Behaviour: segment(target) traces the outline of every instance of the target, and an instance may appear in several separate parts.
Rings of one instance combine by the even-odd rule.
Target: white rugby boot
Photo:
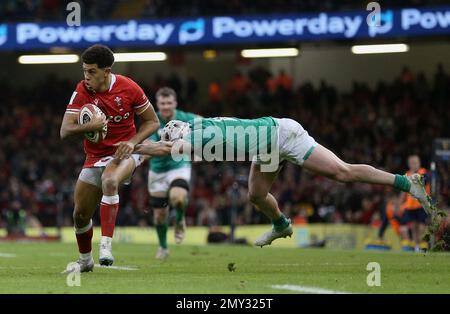
[[[423,176],[422,176],[418,174],[414,174],[410,176],[406,176],[406,177],[411,184],[410,190],[409,193],[418,200],[428,215],[431,215],[432,207],[432,202],[431,198],[427,193],[425,189],[425,185],[423,180]]]
[[[169,250],[161,247],[160,246],[155,257],[156,259],[160,260],[164,260],[168,258],[169,256]]]
[[[293,233],[292,225],[290,219],[288,219],[289,223],[289,225],[285,228],[283,230],[277,231],[273,228],[269,231],[263,234],[255,240],[254,245],[262,247],[266,245],[270,245],[275,239],[282,238],[291,237]]]
[[[88,259],[81,259],[81,257],[78,261],[68,264],[66,268],[66,269],[61,273],[66,274],[74,272],[92,272],[94,268],[94,260],[92,257]]]
[[[114,258],[112,254],[112,238],[104,236],[103,235],[100,242],[99,257],[99,264],[103,266],[111,266],[114,262]]]

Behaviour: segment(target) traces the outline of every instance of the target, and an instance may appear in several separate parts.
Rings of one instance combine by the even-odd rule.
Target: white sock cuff
[[[77,234],[81,234],[86,232],[90,229],[91,229],[93,225],[92,220],[92,218],[89,223],[89,224],[84,227],[78,228],[75,224],[75,233]]]
[[[103,236],[102,235],[100,242],[102,244],[104,244],[111,245],[112,241],[112,238],[111,237]]]
[[[101,200],[101,202],[107,204],[111,205],[118,204],[119,202],[119,195],[115,195],[113,196],[103,196]]]
[[[80,253],[80,258],[83,260],[90,260],[92,257],[92,252],[88,252],[90,253]]]

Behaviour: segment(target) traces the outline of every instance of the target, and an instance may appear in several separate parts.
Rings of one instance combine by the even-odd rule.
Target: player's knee
[[[187,197],[186,193],[174,193],[170,195],[169,200],[170,203],[172,207],[177,208],[184,208],[187,204]]]
[[[104,176],[106,177],[102,177],[102,188],[103,192],[110,192],[110,193],[118,190],[118,187],[119,183],[117,179],[113,177],[109,176]]]
[[[177,208],[181,208],[187,205],[188,194],[189,188],[189,183],[187,180],[183,179],[179,178],[181,179],[176,179],[171,183],[169,193],[169,202],[171,206]]]
[[[73,221],[74,219],[75,226],[80,227],[80,228],[85,226],[88,224],[89,224],[91,217],[80,211],[75,210],[73,214]]]
[[[177,208],[183,208],[185,205],[184,199],[177,196],[175,197],[171,197],[169,201],[172,207]]]

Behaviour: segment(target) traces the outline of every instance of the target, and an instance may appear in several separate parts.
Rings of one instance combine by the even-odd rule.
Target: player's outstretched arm
[[[78,124],[78,114],[69,113],[65,113],[61,126],[60,131],[60,135],[61,139],[68,139],[73,138],[88,132],[96,131],[101,130],[107,125],[108,121],[105,116],[97,115],[93,115],[93,116],[90,122],[83,124]]]
[[[161,156],[170,155],[173,143],[174,142],[170,142],[162,141],[156,142],[148,140],[144,140],[142,144],[137,144],[134,149],[133,153],[152,157],[153,156]]]

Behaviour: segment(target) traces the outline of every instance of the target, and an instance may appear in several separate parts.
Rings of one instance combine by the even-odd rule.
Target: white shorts
[[[103,158],[99,161],[95,163],[93,167],[89,168],[83,168],[80,173],[78,179],[86,183],[94,185],[102,189],[102,182],[101,178],[104,170],[109,163],[115,158],[111,156]],[[136,154],[132,154],[131,157],[135,163],[135,169],[144,161],[144,156]],[[130,184],[131,180],[132,174],[124,182],[124,184]]]
[[[299,123],[294,120],[287,118],[280,119],[275,119],[279,126],[279,135],[278,139],[279,143],[280,161],[287,160],[301,166],[304,162],[311,154],[314,149],[318,144]]]
[[[149,170],[148,181],[148,190],[150,194],[158,192],[162,192],[167,193],[169,190],[172,182],[177,179],[181,179],[185,180],[189,183],[191,179],[191,167],[184,167],[160,173],[156,173]]]

